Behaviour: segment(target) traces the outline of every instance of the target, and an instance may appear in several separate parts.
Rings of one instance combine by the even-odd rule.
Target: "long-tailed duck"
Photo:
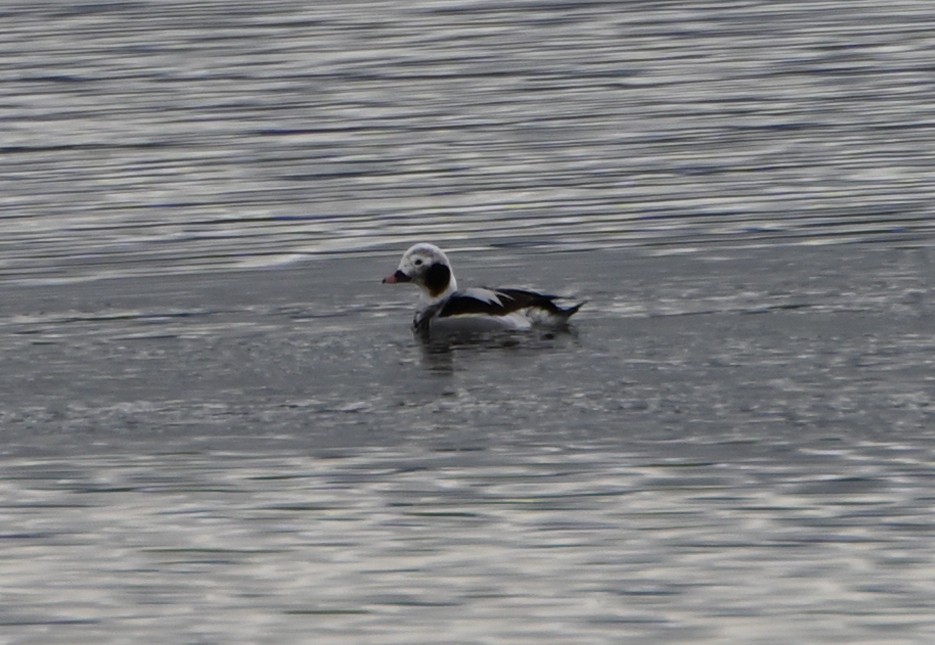
[[[537,325],[560,327],[567,325],[568,320],[584,303],[565,308],[554,303],[558,297],[521,289],[476,287],[459,290],[448,257],[439,247],[427,243],[418,243],[405,252],[395,272],[383,279],[383,283],[392,284],[410,282],[420,287],[422,294],[413,321],[413,329],[424,336],[430,333],[464,333],[503,330],[525,330]]]

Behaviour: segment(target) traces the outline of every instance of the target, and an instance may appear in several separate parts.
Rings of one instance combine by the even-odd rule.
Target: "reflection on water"
[[[3,323],[0,423],[2,445],[0,567],[8,597],[0,612],[6,635],[24,639],[41,630],[47,641],[77,643],[138,640],[199,641],[434,642],[441,631],[453,642],[520,642],[569,633],[586,642],[682,640],[729,642],[782,638],[802,642],[876,642],[881,633],[905,642],[924,642],[932,629],[932,482],[935,343],[930,332],[928,251],[850,247],[739,251],[718,256],[629,256],[610,251],[551,255],[543,279],[553,285],[574,275],[591,299],[572,335],[518,338],[512,343],[425,348],[409,334],[409,298],[367,307],[379,298],[382,258],[333,260],[352,294],[309,279],[308,269],[128,280],[9,290],[25,313]],[[511,271],[511,266],[485,267],[483,256],[463,262],[464,275]],[[524,265],[534,265],[541,254],[517,251]],[[164,316],[140,304],[164,302]]]
[[[933,196],[929,73],[928,2],[782,2],[645,3],[636,11],[614,2],[481,4],[425,2],[371,4],[286,1],[269,4],[159,2],[54,6],[23,4],[5,10],[1,53],[15,71],[5,85],[11,100],[0,109],[2,143],[0,278],[27,282],[278,265],[314,255],[404,248],[418,238],[453,246],[506,245],[558,248],[631,247],[691,249],[798,242],[931,240]]]
[[[696,458],[650,456],[609,446],[521,447],[523,456],[498,448],[446,449],[443,434],[421,447],[328,453],[210,454],[142,454],[61,460],[29,459],[7,462],[0,485],[17,500],[5,508],[5,588],[17,601],[1,610],[8,635],[24,635],[37,623],[68,626],[68,641],[131,640],[154,632],[171,641],[378,640],[382,642],[431,642],[441,630],[453,642],[490,638],[511,642],[571,632],[584,641],[609,639],[773,640],[778,623],[789,640],[837,640],[838,635],[890,631],[920,639],[934,626],[922,598],[931,598],[932,553],[918,547],[929,541],[933,527],[929,464],[935,455],[898,442],[800,447],[739,442],[699,447]],[[778,452],[785,458],[781,470],[771,466]]]
[[[0,106],[0,565],[3,637],[19,642],[439,642],[566,640],[585,642],[927,642],[934,631],[932,485],[935,342],[932,338],[933,173],[930,3],[923,0],[798,2],[492,3],[181,2],[3,4],[4,103]],[[411,294],[382,290],[379,281],[409,243],[432,240],[453,251],[464,284],[516,284],[588,300],[569,335],[425,348],[410,336]]]

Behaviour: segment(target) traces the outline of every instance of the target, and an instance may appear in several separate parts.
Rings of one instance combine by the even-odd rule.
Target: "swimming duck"
[[[409,248],[404,254],[395,272],[383,279],[384,284],[413,283],[421,289],[421,296],[413,321],[413,330],[424,336],[440,332],[464,333],[503,330],[528,330],[534,326],[565,327],[569,319],[584,303],[565,308],[554,303],[558,297],[524,289],[475,287],[459,290],[449,259],[439,247],[426,243],[418,243]]]

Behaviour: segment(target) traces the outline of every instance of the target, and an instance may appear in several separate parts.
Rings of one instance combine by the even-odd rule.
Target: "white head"
[[[421,288],[430,300],[436,301],[447,296],[458,288],[449,260],[443,251],[436,246],[426,243],[419,243],[409,248],[404,254],[395,272],[383,279],[383,283],[391,283],[412,282]]]

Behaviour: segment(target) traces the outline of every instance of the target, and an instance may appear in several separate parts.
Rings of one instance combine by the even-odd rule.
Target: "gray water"
[[[935,631],[935,338],[932,333],[935,171],[935,15],[928,0],[792,2],[170,2],[3,3],[0,20],[0,643],[524,643],[532,641],[590,643],[926,643]],[[408,334],[414,292],[379,284],[409,243],[426,240],[449,249],[461,284],[527,285],[587,302],[570,331],[426,347]]]

